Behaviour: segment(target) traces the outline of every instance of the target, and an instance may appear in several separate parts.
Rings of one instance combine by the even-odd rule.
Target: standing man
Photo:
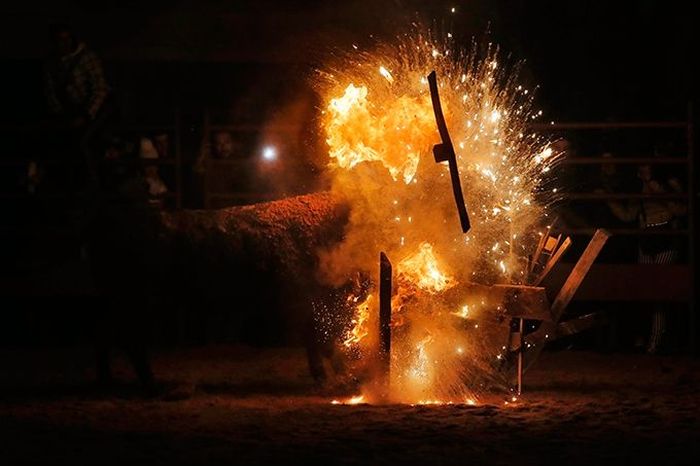
[[[687,214],[687,205],[672,200],[648,198],[625,205],[619,202],[609,201],[608,205],[614,215],[624,222],[637,221],[643,231],[638,244],[638,264],[671,265],[679,261],[679,247],[677,237],[671,232],[680,228],[681,219]],[[643,194],[666,194],[684,192],[681,183],[676,177],[665,174],[650,164],[638,166],[637,176]],[[650,334],[647,343],[647,352],[653,354],[667,349],[668,342],[666,337],[667,325],[668,303],[661,302],[653,304]],[[654,156],[661,156],[656,152]]]
[[[88,48],[85,43],[79,40],[68,25],[54,25],[51,29],[52,50],[46,64],[45,73],[45,92],[50,110],[62,123],[75,131],[79,150],[87,166],[88,174],[93,180],[96,176],[94,153],[98,148],[109,112],[108,98],[110,94],[110,88],[106,82],[102,65],[97,55]]]

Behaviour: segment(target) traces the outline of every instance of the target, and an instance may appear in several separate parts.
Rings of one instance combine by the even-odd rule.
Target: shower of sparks
[[[321,125],[327,145],[334,192],[346,199],[352,209],[343,242],[321,252],[320,275],[328,284],[339,285],[358,270],[377,283],[377,251],[385,251],[395,265],[392,304],[392,339],[391,384],[394,400],[412,403],[474,401],[482,386],[493,381],[503,354],[502,328],[496,322],[502,303],[461,291],[470,284],[524,283],[528,255],[538,240],[538,224],[546,213],[551,188],[542,188],[558,157],[543,139],[531,133],[528,125],[542,113],[532,110],[532,94],[518,82],[517,68],[498,61],[498,51],[491,46],[461,54],[426,34],[417,32],[367,52],[357,50],[319,74],[318,88],[325,102]],[[473,227],[467,236],[462,234],[454,210],[448,166],[435,163],[430,150],[439,140],[426,77],[433,69],[438,74],[443,111],[457,154],[459,172]],[[366,299],[358,305],[343,343],[347,351],[360,348],[366,355],[378,339],[376,290],[370,290]]]

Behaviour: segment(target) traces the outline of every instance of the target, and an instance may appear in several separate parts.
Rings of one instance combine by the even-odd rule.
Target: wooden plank
[[[435,160],[439,163],[444,161],[448,161],[453,193],[460,221],[461,228],[463,233],[467,233],[470,228],[470,222],[462,191],[456,157],[443,114],[440,101],[438,88],[435,70],[428,75],[428,80],[432,103],[437,126],[443,143],[434,146],[433,149]]]
[[[546,232],[542,234],[532,258],[529,268],[529,272],[531,273],[536,265],[538,261],[543,248],[549,236],[550,227],[546,227]]]
[[[518,331],[519,339],[518,359],[517,364],[517,394],[520,395],[522,394],[524,362],[524,350],[525,346],[524,337],[524,319],[520,317],[519,322],[519,333]]]
[[[548,341],[553,341],[563,337],[570,336],[606,323],[605,317],[598,313],[591,313],[556,324],[546,323],[537,331],[528,335],[524,340],[525,348],[528,348],[528,345],[541,348]],[[515,344],[510,347],[512,352],[520,351],[521,345]],[[517,336],[517,333],[512,334]]]
[[[499,307],[504,317],[522,317],[527,319],[551,321],[550,307],[545,288],[522,285],[500,284],[490,286],[468,282],[447,290],[436,297],[442,306],[456,310],[453,314],[459,316],[459,309],[466,304],[483,302],[487,307],[495,310]],[[504,324],[510,320],[504,319]]]
[[[490,295],[495,302],[502,302],[503,310],[506,316],[516,318],[522,318],[535,320],[550,321],[552,320],[551,314],[545,288],[519,285],[500,285],[493,285]]]
[[[687,111],[687,125],[686,129],[687,145],[687,157],[688,163],[687,168],[688,192],[693,194],[688,198],[688,204],[687,223],[689,227],[688,243],[689,273],[688,282],[690,285],[690,295],[688,301],[688,310],[689,314],[688,329],[688,344],[691,354],[696,354],[697,346],[697,310],[695,289],[696,253],[696,246],[695,246],[697,222],[696,204],[697,200],[696,196],[697,190],[696,186],[695,161],[694,132],[693,129],[694,124],[693,103],[689,100]]]
[[[561,242],[562,234],[560,233],[556,238],[553,245],[550,248],[548,243],[551,243],[550,238],[546,241],[544,248],[545,251],[551,256],[556,250],[560,243]]]
[[[555,339],[576,334],[594,327],[605,323],[605,319],[599,314],[594,313],[585,315],[559,323],[557,326],[554,338]]]
[[[566,251],[572,243],[568,236],[561,245],[552,256],[551,256],[542,272],[540,274],[535,280],[532,284],[535,286],[539,286],[544,279],[550,272]]]
[[[379,298],[380,302],[379,325],[380,341],[379,358],[382,374],[384,378],[385,387],[387,387],[390,379],[391,331],[391,305],[392,283],[392,265],[385,253],[381,251],[380,256],[380,281]]]
[[[571,273],[557,295],[552,305],[551,311],[554,322],[558,322],[561,316],[573,297],[600,252],[610,236],[610,233],[603,229],[598,229],[594,235],[583,253],[574,267]]]

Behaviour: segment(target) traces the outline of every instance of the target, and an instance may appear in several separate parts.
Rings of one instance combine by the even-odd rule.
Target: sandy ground
[[[0,392],[0,465],[47,463],[82,464],[335,464],[558,464],[564,466],[606,464],[700,464],[700,393],[700,362],[696,360],[642,355],[607,355],[573,351],[544,352],[535,367],[526,375],[526,394],[519,402],[507,406],[498,401],[477,406],[331,405],[330,400],[347,395],[335,389],[315,389],[306,371],[303,351],[295,349],[256,349],[228,346],[192,350],[164,351],[154,355],[154,369],[170,388],[167,395],[154,399],[141,398],[125,361],[117,361],[115,371],[124,384],[110,393],[96,391],[85,381],[92,376],[89,350],[0,350],[2,369]]]

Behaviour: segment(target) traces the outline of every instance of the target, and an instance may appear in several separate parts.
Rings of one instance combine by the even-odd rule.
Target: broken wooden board
[[[571,245],[571,241],[568,236],[564,241],[553,253],[540,274],[533,283],[533,285],[538,286],[551,271],[554,266],[555,266],[569,247]],[[557,245],[559,244],[557,240]]]
[[[591,313],[565,321],[553,326],[546,325],[547,331],[534,333],[526,339],[526,344],[537,347],[543,345],[548,341],[553,341],[564,337],[571,336],[604,324],[607,322],[600,313]],[[509,350],[515,352],[520,349],[518,332],[513,332],[510,345]]]
[[[557,295],[551,307],[552,321],[543,321],[537,330],[525,337],[526,350],[524,371],[528,369],[537,359],[546,341],[553,339],[558,335],[558,324],[566,308],[572,299],[611,234],[603,229],[598,229],[592,238]]]
[[[511,318],[522,318],[535,320],[552,321],[550,307],[545,288],[532,286],[507,284],[485,285],[474,283],[466,283],[440,294],[439,298],[446,307],[453,307],[457,310],[463,306],[478,303],[480,308],[486,308],[494,310],[498,316],[502,318],[504,324],[508,324]]]
[[[437,83],[436,72],[432,71],[427,78],[437,127],[442,140],[442,144],[438,144],[433,147],[434,156],[437,163],[448,161],[452,187],[461,227],[463,233],[467,233],[470,229],[470,221],[463,195],[455,153],[447,127],[442,110]]]

